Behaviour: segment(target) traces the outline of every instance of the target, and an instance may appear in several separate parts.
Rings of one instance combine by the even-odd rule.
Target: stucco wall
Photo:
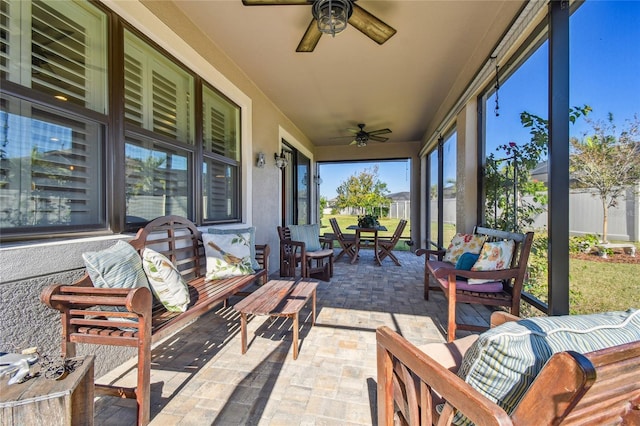
[[[120,236],[108,238],[89,238],[72,241],[61,241],[42,243],[23,244],[0,249],[0,308],[3,312],[0,316],[0,352],[15,352],[35,345],[41,354],[55,357],[61,355],[61,324],[59,312],[48,307],[40,302],[40,294],[46,286],[59,283],[71,283],[85,274],[81,254],[85,251],[101,250],[112,245],[118,239],[127,239],[131,236]],[[78,355],[89,354],[96,354],[95,376],[99,377],[136,354],[134,349],[127,348],[87,345],[77,345]]]

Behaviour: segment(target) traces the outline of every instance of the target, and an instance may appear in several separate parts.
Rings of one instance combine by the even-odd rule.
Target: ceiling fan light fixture
[[[320,32],[328,34],[334,37],[339,33],[346,29],[348,21],[353,11],[351,0],[316,0],[313,5],[312,12],[314,17],[317,21],[318,28]]]

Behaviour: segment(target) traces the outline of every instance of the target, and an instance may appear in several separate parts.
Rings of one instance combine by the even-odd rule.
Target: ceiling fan
[[[396,30],[353,2],[357,0],[242,0],[243,4],[247,6],[282,5],[312,5],[312,19],[295,52],[312,52],[324,32],[333,36],[346,28],[347,22],[367,36],[379,44],[383,44],[396,33]]]
[[[358,129],[352,128],[346,129],[356,135],[350,145],[357,145],[358,147],[362,147],[366,146],[369,140],[379,142],[385,142],[390,138],[378,136],[384,134],[393,133],[389,128],[380,129],[368,132],[364,130],[365,124],[358,124]]]

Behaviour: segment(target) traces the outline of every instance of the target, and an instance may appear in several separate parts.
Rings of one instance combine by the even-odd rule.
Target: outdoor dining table
[[[375,227],[361,227],[357,225],[349,225],[347,229],[356,231],[355,238],[355,254],[351,261],[352,264],[355,263],[358,258],[360,248],[364,246],[367,247],[369,246],[370,238],[361,239],[361,234],[373,234],[373,240],[374,258],[377,265],[381,266],[381,261],[379,257],[378,246],[378,231],[387,231],[387,228],[385,226],[379,225]]]

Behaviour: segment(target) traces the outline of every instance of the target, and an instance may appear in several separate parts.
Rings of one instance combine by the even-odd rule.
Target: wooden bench
[[[449,342],[454,341],[456,329],[475,331],[481,331],[487,328],[475,325],[460,323],[456,318],[456,303],[468,303],[492,306],[501,306],[508,307],[512,315],[519,316],[521,294],[534,235],[532,231],[525,234],[504,231],[477,226],[473,234],[484,236],[488,242],[510,240],[515,242],[511,263],[507,269],[490,271],[475,271],[455,269],[455,265],[442,261],[446,250],[432,250],[420,249],[415,252],[417,256],[425,255],[424,286],[424,299],[429,300],[429,290],[434,289],[441,290],[448,302],[448,314],[447,337]],[[484,285],[467,285],[466,279],[484,279],[502,283],[497,291],[492,288],[485,289]]]
[[[519,425],[523,426],[552,425],[640,425],[640,340],[584,354],[569,351],[556,353],[544,366],[511,414],[480,393],[452,371],[387,327],[380,327],[377,331],[377,365],[378,425],[385,426],[396,424],[423,425],[450,425],[457,410],[477,425]]]
[[[201,233],[193,223],[183,217],[167,216],[155,219],[139,231],[130,243],[140,254],[146,246],[164,255],[174,263],[188,284],[191,302],[184,313],[168,312],[160,302],[156,300],[148,288],[123,289],[95,288],[88,274],[71,285],[58,284],[48,287],[41,294],[41,302],[61,312],[62,330],[62,352],[65,357],[73,357],[76,353],[75,343],[85,343],[133,347],[138,349],[137,388],[123,388],[96,384],[96,393],[137,399],[138,408],[138,425],[148,424],[150,417],[150,370],[152,345],[171,335],[222,303],[226,303],[229,296],[246,294],[242,291],[254,283],[265,283],[268,278],[268,261],[270,249],[268,245],[256,245],[256,259],[262,268],[254,274],[209,281],[205,281],[206,259]],[[127,312],[107,312],[99,310],[95,306],[125,307]]]

